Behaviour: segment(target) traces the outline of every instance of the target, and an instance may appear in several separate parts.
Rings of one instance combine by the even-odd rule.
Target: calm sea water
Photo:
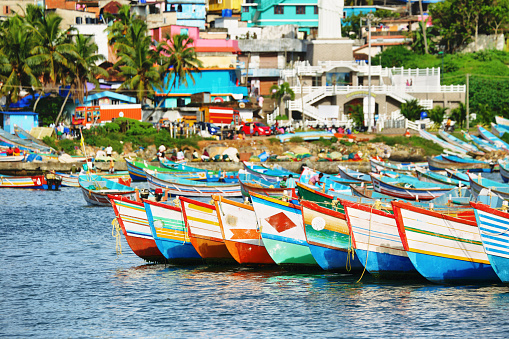
[[[74,337],[134,337],[149,338],[172,337],[326,337],[500,337],[509,335],[509,288],[502,285],[476,286],[441,286],[420,281],[396,283],[376,282],[367,275],[357,284],[358,277],[322,272],[289,272],[277,268],[253,269],[238,267],[177,267],[146,264],[132,253],[122,238],[122,255],[117,257],[110,223],[114,216],[112,208],[87,207],[79,189],[63,188],[61,192],[0,190],[0,214],[2,218],[0,235],[0,337],[42,337],[47,338]]]

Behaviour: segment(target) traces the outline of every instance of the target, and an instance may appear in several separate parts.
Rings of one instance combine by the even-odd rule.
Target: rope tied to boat
[[[365,273],[369,255],[369,249],[371,234],[371,232],[373,209],[380,209],[381,205],[381,201],[380,200],[376,200],[371,207],[370,212],[369,224],[368,233],[368,239],[367,246],[365,263],[363,271],[357,283],[359,283],[363,277]]]
[[[121,238],[121,228],[117,218],[116,216],[112,221],[111,223],[112,225],[112,236],[116,238],[116,252],[117,256],[122,255]]]

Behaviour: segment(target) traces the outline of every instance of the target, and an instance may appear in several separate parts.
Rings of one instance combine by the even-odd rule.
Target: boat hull
[[[376,278],[381,279],[403,279],[422,278],[422,276],[418,273],[408,256],[402,256],[372,251],[368,251],[357,249],[355,251],[357,257],[368,272]]]
[[[476,163],[459,163],[450,161],[440,160],[436,159],[432,157],[427,158],[429,165],[429,169],[432,171],[443,171],[447,169],[457,169],[472,172],[482,172],[489,173],[493,172],[494,167],[488,164]]]
[[[293,266],[297,265],[304,266],[310,266],[317,267],[317,263],[312,254],[310,249],[307,244],[290,243],[288,239],[284,238],[262,233],[264,244],[273,261],[279,265],[286,265]]]
[[[43,175],[39,176],[15,177],[8,177],[0,176],[0,188],[12,188],[35,189],[48,189],[47,184],[45,179]]]
[[[398,198],[406,199],[411,200],[431,200],[436,198],[446,193],[455,187],[450,185],[450,188],[438,189],[421,189],[407,188],[400,186],[393,185],[385,182],[377,178],[372,176],[373,184],[374,191],[380,193]]]
[[[130,192],[125,192],[110,190],[112,191],[103,192],[99,193],[92,190],[89,190],[83,187],[81,187],[84,198],[87,204],[94,206],[107,207],[112,206],[108,195],[115,196],[120,196],[128,198],[133,199],[135,194],[134,191]]]

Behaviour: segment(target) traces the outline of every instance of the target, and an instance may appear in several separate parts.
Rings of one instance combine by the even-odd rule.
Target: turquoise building
[[[176,12],[177,20],[176,24],[181,26],[198,27],[201,29],[205,29],[206,17],[206,0],[165,0],[166,7],[165,10],[167,12]]]
[[[210,92],[211,101],[220,101],[239,100],[247,96],[248,92],[246,87],[239,86],[240,80],[240,70],[233,68],[215,68],[211,69],[202,69],[199,73],[193,72],[194,82],[188,75],[187,80],[187,86],[182,86],[171,89],[167,88],[164,93],[157,93],[158,100],[165,100],[161,107],[167,108],[171,108],[184,106],[191,102],[191,95],[196,93],[205,92]],[[173,78],[172,76],[170,83],[172,83]]]
[[[249,27],[258,26],[256,27],[274,26],[291,24],[299,26],[299,31],[314,36],[317,34],[318,24],[318,0],[248,0],[242,4],[241,13],[241,21],[246,21]]]
[[[38,113],[26,111],[2,111],[0,114],[0,127],[11,134],[15,134],[14,127],[16,125],[20,127],[29,132],[34,127],[39,127]]]

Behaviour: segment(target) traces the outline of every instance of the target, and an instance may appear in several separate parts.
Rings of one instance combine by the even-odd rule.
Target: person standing
[[[108,147],[106,147],[105,151],[107,156],[110,157],[112,156],[112,152],[113,150],[111,146],[112,145],[108,145]]]
[[[160,145],[158,151],[159,149],[158,157],[161,158],[165,158],[165,154],[166,148],[164,145]]]

